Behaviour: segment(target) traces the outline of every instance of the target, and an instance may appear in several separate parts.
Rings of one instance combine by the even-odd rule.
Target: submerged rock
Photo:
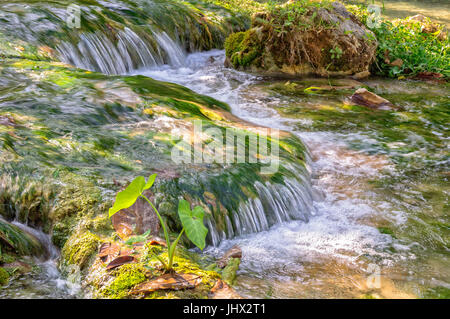
[[[217,262],[217,266],[221,268],[225,268],[228,264],[231,258],[236,258],[241,259],[242,257],[242,252],[241,248],[237,245],[235,245],[227,251]]]
[[[364,88],[359,88],[361,89],[356,90],[354,94],[350,98],[352,102],[358,105],[365,106],[371,108],[382,110],[390,110],[393,108],[393,104],[389,101],[371,92]]]
[[[374,59],[377,46],[375,35],[362,24],[353,14],[349,13],[343,5],[337,2],[330,4],[313,4],[300,1],[277,6],[269,11],[256,14],[253,18],[251,30],[233,34],[226,40],[226,65],[239,69],[275,75],[283,75],[299,76],[311,74],[323,76],[352,75],[357,74],[358,78],[366,76]]]

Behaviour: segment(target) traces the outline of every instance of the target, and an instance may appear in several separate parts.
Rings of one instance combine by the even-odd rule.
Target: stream
[[[300,113],[299,118],[284,117],[277,111],[295,107],[310,109],[325,107],[336,103],[340,98],[318,96],[298,98],[278,93],[274,94],[267,90],[277,84],[285,85],[287,80],[258,77],[223,67],[224,51],[214,51],[192,54],[187,57],[183,67],[166,67],[136,72],[159,80],[177,83],[230,104],[233,114],[255,124],[289,131],[300,137],[308,146],[312,159],[309,163],[316,195],[315,214],[308,223],[294,221],[274,226],[270,230],[223,241],[218,248],[209,247],[207,253],[218,256],[236,243],[243,249],[243,257],[237,281],[237,291],[247,298],[343,298],[360,297],[371,292],[367,279],[375,269],[381,276],[381,297],[406,298],[421,296],[434,286],[450,288],[449,258],[447,242],[448,226],[444,226],[437,234],[431,233],[443,246],[443,250],[425,244],[428,239],[410,232],[419,232],[412,223],[417,221],[415,213],[427,210],[430,203],[421,196],[429,190],[409,186],[411,179],[400,180],[393,194],[386,193],[390,186],[373,188],[373,182],[400,177],[402,173],[385,152],[378,149],[382,139],[370,126],[347,133],[345,128],[341,130],[330,128],[319,130],[312,129],[312,120]],[[416,94],[426,91],[430,85],[409,83],[398,83],[391,80],[369,80],[367,84],[374,88],[385,89],[395,86],[394,93]],[[431,187],[437,188],[439,204],[445,206],[448,199],[448,185],[438,178]],[[386,229],[410,229],[400,240]],[[441,127],[437,124],[434,132],[445,144],[449,137],[438,131]],[[437,96],[449,98],[450,92],[444,87],[436,91]],[[439,218],[448,221],[448,214],[442,208]],[[308,79],[314,81],[326,84],[326,80]],[[393,141],[392,157],[397,149]],[[381,227],[388,224],[390,228]]]
[[[229,104],[233,114],[241,119],[258,125],[291,132],[300,138],[308,148],[307,168],[311,176],[308,198],[314,199],[308,222],[291,220],[276,224],[261,232],[226,238],[220,234],[213,234],[213,244],[204,249],[207,256],[217,257],[236,244],[242,248],[243,256],[234,289],[245,298],[408,298],[447,297],[450,286],[450,272],[449,159],[449,138],[448,123],[450,104],[450,84],[370,78],[357,83],[348,79],[288,79],[257,76],[224,67],[225,52],[221,50],[185,54],[184,50],[163,31],[153,31],[158,55],[149,49],[143,40],[133,30],[125,28],[119,33],[120,45],[117,49],[101,32],[83,35],[77,49],[64,41],[57,49],[60,60],[82,69],[101,71],[105,74],[121,74],[144,75],[157,80],[176,83]],[[62,277],[57,268],[59,253],[45,233],[17,223],[18,227],[33,234],[47,248],[47,257],[32,261],[36,266],[29,274],[11,282],[0,290],[0,298],[84,298],[77,285]],[[347,100],[355,89],[305,93],[307,87],[346,86],[355,84],[369,88],[400,108],[393,111],[377,111],[350,105]],[[82,112],[78,103],[86,103],[83,90],[68,103],[63,97],[58,103],[88,116],[88,107]],[[386,16],[402,16],[403,1],[386,1]],[[440,21],[449,25],[448,5],[439,3],[445,14],[439,13]],[[431,8],[427,5],[420,5],[426,15]],[[283,202],[284,197],[275,192],[278,202]],[[131,64],[133,55],[140,63]],[[130,54],[120,48],[132,48]],[[215,227],[208,225],[211,234]],[[105,164],[105,170],[114,168]],[[144,66],[135,70],[134,65]]]

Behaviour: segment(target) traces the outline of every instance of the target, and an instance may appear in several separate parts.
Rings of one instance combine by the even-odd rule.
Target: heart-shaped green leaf
[[[191,211],[189,202],[185,200],[181,200],[179,203],[178,212],[180,219],[185,230],[187,236],[192,243],[199,248],[203,250],[206,244],[205,240],[208,230],[203,224],[204,212],[203,208],[199,206],[196,206],[193,211]]]
[[[145,177],[139,176],[132,181],[125,190],[122,191],[117,194],[113,207],[109,209],[109,215],[110,217],[119,211],[131,207],[135,203],[137,199],[141,194],[146,184]]]
[[[148,180],[143,189],[144,190],[150,189],[154,183],[157,176],[157,174],[154,174],[150,176]]]

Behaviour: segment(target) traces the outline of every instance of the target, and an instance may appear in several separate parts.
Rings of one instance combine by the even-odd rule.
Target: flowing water
[[[106,74],[142,74],[158,80],[177,83],[230,104],[234,115],[256,124],[288,131],[298,136],[309,147],[308,174],[296,168],[299,180],[286,180],[286,187],[256,184],[259,196],[240,207],[235,219],[225,221],[242,232],[217,233],[213,224],[208,224],[214,245],[207,249],[208,254],[218,256],[235,244],[241,245],[243,256],[236,285],[238,292],[246,297],[274,298],[405,297],[447,296],[450,286],[448,180],[448,127],[450,90],[448,85],[374,79],[362,83],[402,107],[396,112],[378,112],[350,106],[344,101],[351,91],[305,94],[304,88],[311,86],[327,86],[329,81],[321,79],[288,80],[261,77],[224,68],[224,51],[217,50],[186,55],[184,48],[163,31],[146,29],[155,42],[152,46],[133,30],[126,27],[117,34],[118,42],[114,45],[103,32],[83,32],[77,44],[62,41],[56,50],[61,60],[81,68],[100,71]],[[12,282],[0,292],[0,298],[35,298],[44,297],[71,298],[79,296],[76,287],[63,280],[56,268],[57,254],[46,235],[17,224],[41,241],[48,251],[46,260],[37,260],[37,268],[30,274]],[[270,203],[272,222],[262,208],[262,200]],[[349,81],[340,80],[345,87]]]
[[[224,54],[222,50],[188,55],[185,66],[178,68],[167,66],[137,72],[157,79],[179,83],[196,91],[229,103],[235,116],[257,124],[290,131],[300,137],[309,147],[312,157],[309,163],[312,172],[315,197],[314,214],[307,223],[303,221],[292,221],[276,225],[268,230],[223,241],[218,248],[210,248],[207,253],[219,255],[236,243],[243,248],[243,258],[237,281],[237,290],[245,297],[299,298],[320,297],[423,297],[450,288],[448,244],[448,182],[444,168],[448,161],[448,132],[446,126],[423,115],[418,126],[427,125],[437,139],[437,150],[433,150],[435,159],[425,152],[432,152],[432,142],[426,143],[420,133],[406,131],[405,139],[387,138],[391,134],[386,127],[377,127],[383,119],[372,119],[374,123],[352,123],[357,113],[346,112],[339,96],[296,96],[282,90],[291,85],[290,81],[258,77],[228,69],[223,67]],[[418,105],[432,109],[436,104],[444,107],[444,115],[448,116],[449,87],[384,80],[372,80],[365,83],[380,92],[412,98],[416,102],[400,101],[407,110],[396,116],[417,116],[420,111],[417,106],[417,94],[423,98]],[[326,117],[344,117],[344,121],[315,126],[315,121],[322,123],[325,119],[318,116],[321,110],[332,110]],[[425,177],[414,176],[415,164],[423,160],[427,162]],[[431,214],[439,226],[430,229],[427,214]],[[322,80],[309,79],[297,84],[317,83],[328,84]],[[381,287],[369,280],[379,273]],[[418,147],[408,151],[402,149],[408,143]],[[367,121],[368,113],[362,113],[360,121]],[[320,111],[312,118],[311,111]],[[336,109],[336,105],[341,105],[342,109]]]
[[[76,298],[81,296],[79,287],[74,279],[73,282],[63,278],[58,268],[59,251],[51,242],[50,236],[41,231],[18,222],[12,223],[38,240],[45,250],[44,255],[37,257],[27,257],[26,262],[33,266],[29,271],[27,270],[22,276],[17,276],[14,280],[10,280],[8,284],[0,289],[0,299],[37,299],[46,298],[59,299]],[[16,271],[20,271],[19,266]]]

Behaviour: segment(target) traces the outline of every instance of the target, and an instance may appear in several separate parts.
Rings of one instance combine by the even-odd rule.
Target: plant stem
[[[153,204],[145,195],[141,194],[140,196],[142,197],[149,203],[156,213],[159,219],[164,232],[165,237],[166,241],[167,247],[171,247],[169,235],[165,224],[160,214],[156,208]]]
[[[176,240],[173,242],[172,246],[169,247],[169,261],[168,270],[171,270],[172,268],[173,261],[175,250],[176,247],[178,243],[181,238],[181,237],[184,232],[184,228],[183,228]]]

